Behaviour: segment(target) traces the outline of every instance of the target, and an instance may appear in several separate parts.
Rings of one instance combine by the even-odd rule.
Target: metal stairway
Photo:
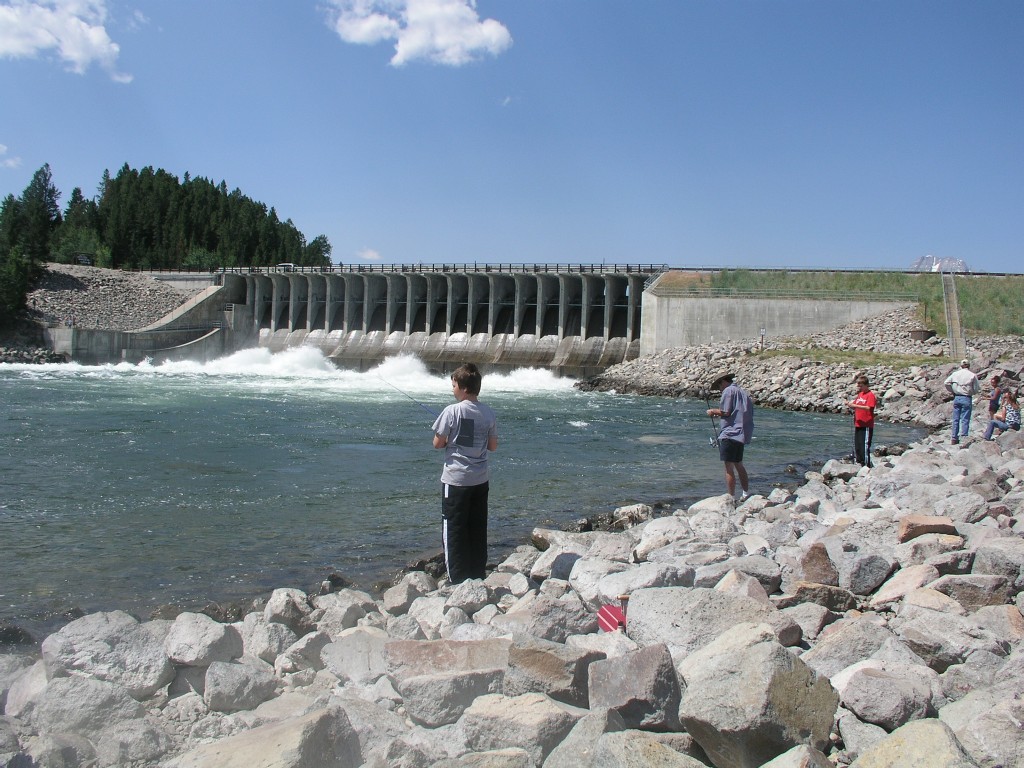
[[[966,352],[966,345],[962,330],[960,311],[955,283],[953,274],[943,272],[942,276],[943,296],[950,358],[955,360],[964,358]]]

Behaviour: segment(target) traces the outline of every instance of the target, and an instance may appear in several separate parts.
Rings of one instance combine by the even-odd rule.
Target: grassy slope
[[[697,291],[708,290],[725,293],[770,292],[788,293],[799,292],[828,293],[840,295],[855,294],[894,294],[911,295],[917,298],[922,325],[944,335],[946,331],[940,274],[933,273],[867,272],[812,272],[724,270],[717,272],[676,272],[666,275],[661,286]],[[963,275],[955,277],[963,326],[968,333],[1003,335],[1024,335],[1024,276]]]

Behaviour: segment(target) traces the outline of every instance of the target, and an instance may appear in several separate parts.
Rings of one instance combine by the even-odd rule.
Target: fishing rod
[[[716,418],[713,414],[709,413],[709,417],[711,421],[713,432],[709,440],[710,446],[718,446],[718,441],[719,427]],[[705,387],[704,393],[708,411],[712,410],[712,406],[710,400],[710,388]]]
[[[383,382],[416,404],[434,418],[436,419],[439,415],[439,414],[430,409],[409,394],[385,379],[378,373],[377,377]]]

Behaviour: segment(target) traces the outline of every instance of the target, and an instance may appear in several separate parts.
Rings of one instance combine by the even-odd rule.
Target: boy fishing
[[[454,371],[451,378],[456,403],[446,407],[433,424],[433,447],[446,450],[442,475],[442,539],[449,582],[455,584],[471,578],[484,579],[487,559],[487,530],[489,475],[488,454],[497,449],[496,417],[492,409],[478,400],[482,376],[475,364],[465,364]]]

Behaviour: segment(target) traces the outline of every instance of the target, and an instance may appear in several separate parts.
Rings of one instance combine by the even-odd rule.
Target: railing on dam
[[[270,266],[220,267],[215,273],[248,274],[296,273],[302,274],[361,273],[445,273],[454,272],[469,273],[473,272],[492,273],[527,273],[632,274],[657,275],[669,268],[665,265],[643,264],[590,264],[502,263],[403,264],[361,264],[336,264],[315,267],[290,264],[281,264]]]
[[[645,280],[665,270],[662,265],[599,265],[456,264],[450,265],[358,265],[353,267],[307,268],[289,266],[224,269],[219,275],[224,284],[245,282],[231,293],[238,295],[233,310],[250,312],[251,329],[258,332],[301,331],[426,334],[475,334],[569,338],[637,341],[640,336],[641,306]]]

